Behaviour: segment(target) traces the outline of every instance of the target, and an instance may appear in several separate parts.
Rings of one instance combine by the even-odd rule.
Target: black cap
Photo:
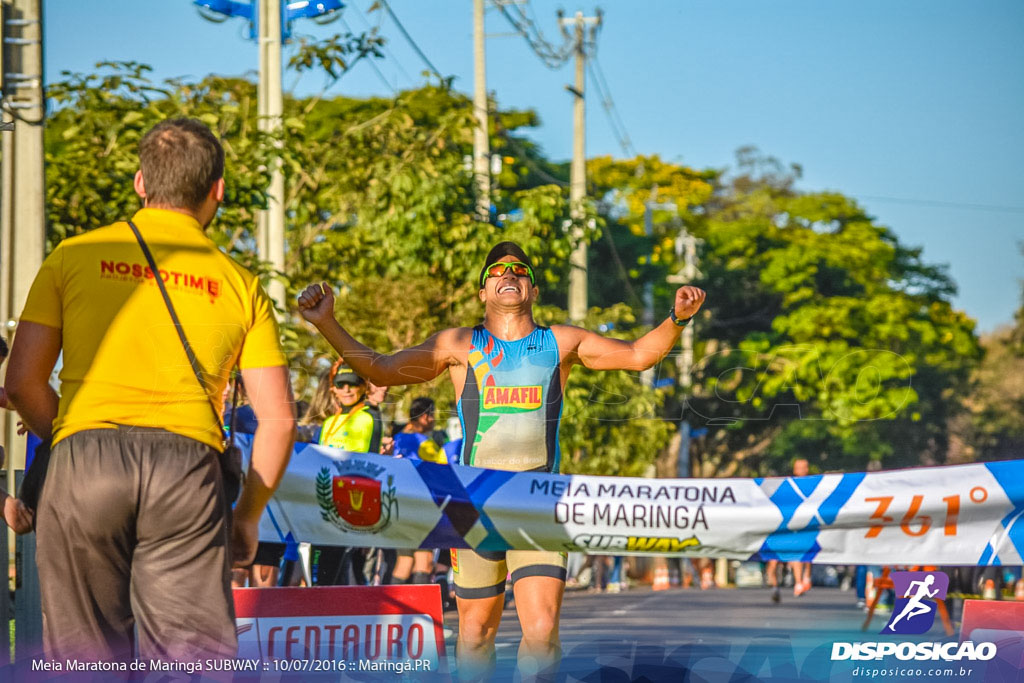
[[[479,281],[481,289],[485,280],[487,268],[507,256],[512,256],[518,260],[526,264],[536,272],[532,262],[521,247],[517,243],[510,241],[504,241],[494,246],[488,254],[485,260],[484,266],[481,271]]]
[[[345,365],[340,365],[333,379],[334,386],[340,383],[347,383],[355,385],[365,383],[365,380],[359,376],[349,367]]]

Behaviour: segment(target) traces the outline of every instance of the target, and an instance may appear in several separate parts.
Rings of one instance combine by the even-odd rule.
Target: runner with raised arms
[[[634,342],[614,339],[571,325],[537,326],[531,309],[539,294],[533,265],[524,251],[514,242],[502,242],[490,250],[479,278],[479,297],[485,305],[484,323],[473,328],[449,328],[434,335],[420,345],[383,355],[356,341],[334,318],[334,293],[327,283],[308,286],[298,298],[300,311],[359,374],[375,384],[391,386],[431,381],[447,369],[455,389],[464,437],[460,462],[474,466],[513,471],[559,471],[558,429],[563,388],[573,364],[597,370],[645,370],[660,361],[677,343],[681,330],[702,306],[707,294],[693,285],[678,288],[668,319]],[[494,665],[494,642],[502,612],[505,577],[510,572],[523,635],[519,651],[520,672],[547,677],[556,673],[560,656],[558,622],[565,581],[565,553],[541,551],[510,551],[506,553],[479,553],[461,550],[453,554],[459,615],[458,662],[461,678],[487,677]]]

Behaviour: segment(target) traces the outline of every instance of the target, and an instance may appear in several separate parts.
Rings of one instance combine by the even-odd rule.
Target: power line
[[[423,61],[433,74],[442,79],[440,72],[430,61],[405,28],[392,9],[387,0],[377,0],[385,9],[407,41],[410,45]]]
[[[381,71],[374,60],[371,58],[367,60],[383,84],[394,94],[396,90],[390,83]],[[354,35],[354,32],[345,19],[341,16],[341,22],[343,26],[349,33]]]
[[[603,108],[607,116],[614,135],[623,151],[627,157],[635,157],[636,153],[625,125],[618,112],[605,78],[595,54],[587,63],[591,68],[591,75]]]
[[[560,47],[556,47],[546,39],[536,24],[527,14],[522,5],[530,6],[528,0],[524,2],[505,0],[493,0],[493,4],[513,27],[527,42],[534,52],[548,68],[555,69],[559,68],[567,62],[572,55],[575,47],[574,41],[567,36]],[[514,15],[509,9],[511,5],[516,10]]]
[[[520,154],[520,158],[536,173],[544,180],[550,183],[563,187],[569,187],[569,182],[554,176],[546,171],[531,157],[529,153],[519,141],[514,137],[510,135],[506,135],[504,139],[512,148]]]
[[[388,47],[387,42],[381,47],[385,53],[397,67],[399,71],[410,83],[415,84],[416,82],[409,74],[401,62]],[[353,7],[358,11],[354,12],[361,22],[368,30],[375,30],[379,31],[381,27],[380,15],[378,15],[377,27],[372,27],[364,12],[359,10],[353,3]]]

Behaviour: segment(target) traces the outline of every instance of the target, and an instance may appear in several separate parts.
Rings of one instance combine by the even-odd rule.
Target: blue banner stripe
[[[865,477],[865,473],[853,473],[844,475],[836,488],[819,507],[818,514],[826,525],[833,524],[841,509],[846,504]]]
[[[813,475],[801,477],[791,477],[786,479],[790,484],[796,486],[801,493],[806,497],[810,496],[821,482],[823,475]]]
[[[983,463],[1002,488],[1015,508],[1000,521],[1009,539],[1019,556],[1024,557],[1024,510],[1024,464],[1020,460]],[[981,564],[992,564],[994,559],[997,563],[999,548],[992,548],[989,544],[979,562]]]
[[[443,515],[437,524],[425,538],[420,545],[421,548],[462,548],[466,549],[471,548],[464,539],[454,528],[446,515]]]
[[[783,561],[812,561],[820,550],[820,546],[817,542],[817,532],[806,531],[791,532],[784,536],[775,536],[767,540],[758,551],[751,556],[752,561],[778,560]]]
[[[787,527],[790,520],[804,499],[792,485],[792,480],[788,479],[785,482],[781,483],[770,499],[777,507],[783,517],[777,531],[787,531]]]
[[[788,477],[780,483],[769,499],[781,513],[782,519],[775,531],[768,535],[758,552],[753,557],[759,560],[812,561],[820,550],[817,538],[821,524],[817,517],[812,517],[803,529],[793,530],[788,527],[797,510],[816,489],[823,479],[823,475],[814,475],[801,478]],[[833,519],[842,505],[848,499],[855,487],[843,487],[843,483],[819,506],[832,514]],[[817,514],[822,515],[823,509],[818,509]]]
[[[486,480],[477,485],[475,480],[470,485],[477,494],[472,496],[450,466],[420,460],[415,462],[416,471],[430,491],[436,505],[444,508],[442,517],[422,543],[420,547],[471,547],[463,538],[479,521],[488,534],[476,547],[482,550],[507,550],[510,546],[496,529],[492,521],[482,509],[482,503],[514,473],[485,471],[479,478]],[[489,486],[484,486],[491,479],[496,480]]]
[[[474,479],[466,488],[471,499],[478,509],[482,509],[489,497],[494,493],[503,485],[509,481],[517,474],[516,472],[492,470],[484,470],[481,474]]]
[[[491,551],[499,551],[509,549],[511,546],[501,534],[483,509],[486,502],[492,495],[515,476],[516,472],[492,470],[486,470],[468,484],[467,489],[474,506],[480,511],[482,524],[487,531],[487,536],[477,546],[478,550]]]

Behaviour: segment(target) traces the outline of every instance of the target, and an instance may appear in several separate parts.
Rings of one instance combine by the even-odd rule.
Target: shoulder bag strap
[[[177,315],[155,261],[147,245],[133,221],[129,219],[127,223],[132,230],[146,258],[163,298],[180,340],[195,376],[208,401],[215,418],[215,422],[220,429],[222,418],[209,394],[197,357],[188,341],[181,323]],[[233,400],[232,421],[234,423],[238,393],[236,380],[235,390]],[[232,427],[230,437],[230,444],[234,444],[234,430]]]

